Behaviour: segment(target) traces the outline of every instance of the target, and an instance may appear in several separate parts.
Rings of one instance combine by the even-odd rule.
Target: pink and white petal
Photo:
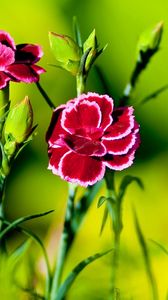
[[[16,46],[16,52],[15,59],[16,63],[24,63],[33,64],[40,60],[40,59],[43,55],[43,53],[42,49],[39,45],[29,44],[20,44]]]
[[[113,111],[112,118],[113,116],[113,121],[112,125],[107,128],[104,134],[103,139],[109,140],[118,139],[124,137],[130,133],[134,127],[135,122],[134,121],[133,110],[134,112],[133,107],[121,107],[123,108],[118,108]]]
[[[2,72],[0,72],[0,89],[1,89],[5,88],[7,84],[10,79],[9,77]]]
[[[99,107],[97,103],[93,102],[90,102],[86,100],[83,100],[83,101],[75,103],[75,105],[71,104],[69,104],[65,110],[63,112],[61,122],[63,128],[70,133],[74,134],[76,130],[83,128],[87,131],[91,128],[99,127],[101,122],[101,112]]]
[[[50,148],[49,151],[49,157],[50,157],[48,169],[51,170],[52,170],[53,174],[59,175],[59,164],[61,159],[65,153],[69,151],[70,150],[66,147],[59,147],[55,148]]]
[[[61,160],[59,166],[59,172],[61,177],[65,180],[70,182],[79,184],[79,185],[87,187],[88,185],[92,185],[101,180],[103,177],[105,173],[105,165],[100,161],[88,156],[84,156],[71,151],[70,151],[64,155]]]
[[[103,143],[106,148],[108,153],[110,154],[119,155],[125,154],[135,145],[136,139],[136,134],[133,132],[128,135],[127,136],[120,139],[110,140],[103,140]]]
[[[39,75],[46,72],[47,71],[43,68],[36,65],[31,65],[31,69],[36,73]]]
[[[20,81],[27,83],[30,83],[39,81],[39,75],[32,70],[31,67],[25,64],[14,64],[12,65],[11,65],[6,68],[6,72],[17,80]]]
[[[91,102],[95,102],[99,105],[102,116],[102,119],[100,127],[104,129],[104,130],[111,124],[112,120],[112,114],[114,103],[113,104],[113,99],[107,95],[100,95],[96,93],[88,92],[90,93],[80,95],[79,97],[69,101],[68,103],[73,103],[77,101],[82,102],[80,101],[86,100]]]
[[[132,148],[127,154],[123,155],[109,155],[108,160],[104,160],[104,162],[105,166],[113,170],[120,171],[129,167],[133,164],[133,161],[135,157],[135,154],[136,150],[132,150]]]
[[[46,134],[46,140],[49,145],[49,147],[57,147],[56,144],[57,140],[60,138],[60,134],[66,134],[67,132],[62,128],[61,123],[62,111],[65,109],[66,105],[61,105],[54,110],[50,124]]]
[[[14,50],[16,49],[14,40],[13,39],[9,34],[10,33],[8,33],[4,31],[0,30],[0,43],[9,47],[10,47]]]
[[[9,47],[0,43],[0,71],[4,71],[6,67],[7,66],[11,64],[15,61],[15,55],[13,50]]]

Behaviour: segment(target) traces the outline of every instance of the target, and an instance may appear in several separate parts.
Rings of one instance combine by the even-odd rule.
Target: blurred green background
[[[12,2],[0,0],[1,12],[0,28],[9,32],[17,44],[22,43],[37,43],[43,46],[44,56],[39,64],[48,71],[41,76],[41,84],[56,105],[63,103],[75,96],[75,79],[65,72],[47,65],[55,62],[54,58],[50,51],[48,40],[48,31],[72,35],[72,16],[77,15],[84,40],[95,27],[101,47],[108,43],[107,49],[97,62],[102,69],[109,86],[110,95],[116,100],[120,98],[134,65],[136,43],[141,32],[160,21],[164,20],[165,28],[160,50],[152,59],[147,69],[142,75],[138,83],[134,96],[135,103],[158,88],[168,83],[168,0],[157,1],[107,0],[87,0],[83,1],[67,0],[30,0],[26,2],[16,0]],[[125,199],[123,215],[124,223],[124,230],[122,234],[121,253],[121,260],[119,274],[119,284],[123,299],[138,299],[151,300],[150,289],[145,272],[143,260],[134,227],[132,213],[132,204],[136,208],[143,231],[147,239],[151,238],[168,247],[168,183],[168,91],[165,91],[155,99],[136,109],[137,118],[141,126],[141,146],[136,158],[134,166],[121,174],[117,173],[117,183],[125,173],[141,177],[145,185],[145,191],[141,192],[135,184],[130,187]],[[51,112],[36,88],[35,84],[30,85],[13,83],[11,87],[11,99],[14,103],[23,99],[25,95],[29,95],[34,109],[34,123],[38,125],[38,133],[31,144],[22,153],[16,162],[9,178],[6,195],[6,216],[11,220],[21,216],[51,209],[55,209],[55,214],[26,224],[43,238],[47,235],[49,241],[52,234],[52,246],[51,257],[55,257],[53,248],[57,249],[58,239],[62,224],[67,192],[67,184],[47,170],[48,161],[45,134],[51,118]],[[112,247],[112,240],[109,222],[101,238],[99,233],[103,212],[102,208],[96,209],[96,198],[83,224],[69,256],[67,264],[68,269],[85,257],[100,250]],[[76,281],[69,293],[68,300],[107,300],[110,274],[110,258],[108,257],[96,262],[85,270]],[[168,259],[164,253],[157,247],[149,242],[149,247],[152,259],[152,263],[159,289],[160,300],[165,299],[168,288],[168,279],[167,275]],[[103,92],[101,83],[93,69],[90,74],[86,90]],[[11,244],[21,237],[16,235],[14,241],[11,238]],[[100,194],[104,194],[103,188]]]

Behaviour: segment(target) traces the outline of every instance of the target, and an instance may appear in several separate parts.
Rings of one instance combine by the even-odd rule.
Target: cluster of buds
[[[83,73],[87,74],[96,58],[101,54],[104,49],[99,49],[95,30],[93,30],[89,36],[83,44],[83,46],[81,43],[81,45],[70,37],[66,35],[61,35],[51,32],[49,34],[49,38],[51,49],[56,59],[58,64],[57,66],[62,68],[66,70],[72,74],[72,75],[77,76],[81,71],[81,69]]]
[[[12,107],[8,108],[9,104],[5,106],[6,108],[4,112],[4,107],[0,108],[4,113],[1,117],[2,122],[1,131],[1,142],[2,160],[1,171],[5,176],[9,173],[10,165],[12,160],[17,154],[20,150],[30,139],[35,128],[33,125],[33,112],[31,104],[27,96],[21,102]]]

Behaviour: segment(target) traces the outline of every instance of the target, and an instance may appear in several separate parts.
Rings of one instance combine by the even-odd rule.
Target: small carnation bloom
[[[132,165],[134,158],[135,152],[138,147],[140,142],[139,133],[139,126],[135,120],[133,113],[133,107],[126,107],[114,108],[113,99],[106,95],[101,95],[94,93],[83,94],[77,98],[71,100],[65,105],[61,105],[54,111],[50,125],[46,136],[49,148],[49,168],[54,174],[58,175],[64,180],[84,186],[93,185],[104,177],[106,167],[115,170],[122,170]]]
[[[9,81],[14,81],[19,82],[21,81],[27,83],[37,82],[39,79],[39,75],[45,71],[44,69],[36,65],[35,63],[40,60],[43,54],[41,47],[37,45],[29,44],[23,44],[15,45],[14,41],[8,33],[0,30],[0,89],[5,88]]]

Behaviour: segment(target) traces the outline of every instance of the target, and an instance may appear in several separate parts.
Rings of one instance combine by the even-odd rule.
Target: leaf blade
[[[139,177],[128,175],[126,175],[122,180],[119,188],[119,192],[118,197],[120,202],[121,202],[124,196],[128,186],[134,181],[138,184],[141,189],[144,189],[144,187],[143,183]]]
[[[142,251],[144,259],[146,269],[146,273],[148,277],[151,287],[153,296],[153,300],[157,300],[159,299],[158,294],[158,290],[154,275],[153,274],[152,268],[151,265],[150,258],[146,242],[140,226],[135,210],[134,211],[134,222],[136,231],[138,238]]]
[[[107,251],[102,253],[96,253],[95,255],[91,256],[86,259],[85,259],[78,264],[71,272],[65,280],[63,284],[60,287],[58,291],[58,293],[55,299],[56,300],[63,300],[66,293],[69,289],[80,272],[88,265],[94,261],[98,259],[112,251],[112,249],[111,249]]]
[[[6,234],[10,231],[12,230],[19,225],[27,221],[37,218],[45,216],[53,212],[54,212],[54,210],[50,210],[46,212],[33,215],[31,215],[24,217],[19,218],[8,225],[9,226],[5,228],[0,234],[0,239],[2,239],[5,235]]]

